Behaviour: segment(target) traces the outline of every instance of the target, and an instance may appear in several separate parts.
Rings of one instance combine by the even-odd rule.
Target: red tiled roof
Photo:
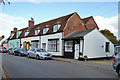
[[[33,30],[37,29],[41,30],[40,31],[38,35],[42,35],[42,29],[46,27],[46,24],[49,29],[47,33],[46,34],[54,33],[53,32],[53,25],[57,24],[57,23],[61,24],[61,26],[57,32],[62,32],[67,22],[67,20],[75,13],[73,13],[65,16],[64,16],[54,19],[41,23],[38,24],[34,26],[32,30],[33,31],[29,31],[31,32],[27,35],[30,36],[34,36],[34,31]]]

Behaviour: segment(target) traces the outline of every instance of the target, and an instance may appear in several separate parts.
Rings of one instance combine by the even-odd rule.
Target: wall
[[[73,31],[77,31],[86,30],[86,29],[82,21],[77,13],[74,14],[74,15],[69,18],[65,27],[64,32],[64,36],[65,36],[73,32]]]
[[[30,43],[31,44],[31,37],[26,37],[28,38],[22,38],[21,41],[21,48],[23,48],[23,44],[25,41]],[[30,47],[31,50],[31,45]]]
[[[3,46],[4,48],[5,46],[8,51],[8,43],[4,43]]]
[[[20,48],[20,39],[12,39],[14,40],[9,40],[8,43],[8,49],[13,48]]]
[[[92,16],[86,24],[86,28],[88,29],[91,29],[98,28],[98,27],[96,23],[93,18]]]
[[[92,31],[91,32],[84,36],[84,50],[83,54],[84,52],[83,56],[87,55],[88,58],[93,58],[102,57],[106,57],[107,53],[109,55],[107,56],[112,56],[114,53],[114,45],[103,35],[96,29]],[[106,42],[110,42],[110,52],[105,52],[105,44]]]
[[[45,35],[41,36],[41,49],[42,47],[42,43],[46,43],[46,50],[48,50],[48,39],[55,39],[59,38],[60,42],[59,47],[60,45],[60,52],[49,52],[56,56],[63,56],[63,43],[61,39],[62,39],[62,33],[57,33],[55,34]]]

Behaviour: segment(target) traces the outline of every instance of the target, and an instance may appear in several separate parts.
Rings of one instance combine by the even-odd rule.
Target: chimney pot
[[[15,26],[14,31],[17,31],[17,28]]]

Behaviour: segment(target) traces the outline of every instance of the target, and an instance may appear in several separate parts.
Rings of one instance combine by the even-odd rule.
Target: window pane
[[[49,51],[54,52],[59,51],[59,43],[58,45],[59,41],[58,43],[59,40],[51,40],[49,41],[48,42],[48,49]],[[56,41],[57,41],[57,42],[56,43]]]
[[[72,50],[73,46],[73,41],[65,41],[65,51],[68,52],[73,52],[73,48]]]

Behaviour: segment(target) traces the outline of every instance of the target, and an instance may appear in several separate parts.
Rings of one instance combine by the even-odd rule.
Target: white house
[[[99,58],[108,57],[112,57],[114,54],[114,47],[113,43],[112,43],[101,33],[96,29],[92,29],[90,30],[80,31],[76,32],[76,31],[64,37],[63,39],[65,42],[65,53],[64,53],[67,57],[71,52],[71,56],[75,58],[73,59],[84,58]]]

